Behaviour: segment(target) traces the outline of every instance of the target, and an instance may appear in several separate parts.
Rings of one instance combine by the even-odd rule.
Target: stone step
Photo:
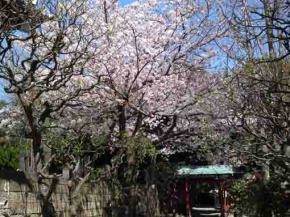
[[[221,215],[221,213],[200,213],[199,216],[204,217],[212,217],[216,216],[220,217]]]

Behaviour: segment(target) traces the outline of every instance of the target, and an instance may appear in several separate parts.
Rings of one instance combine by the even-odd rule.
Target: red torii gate
[[[227,197],[227,191],[230,187],[230,183],[234,180],[234,173],[232,165],[208,165],[206,166],[183,166],[178,168],[177,173],[180,178],[179,184],[181,184],[184,190],[181,197],[185,200],[186,212],[188,217],[193,217],[193,214],[205,216],[212,216],[215,214],[222,216],[226,216],[230,207],[230,204]],[[217,186],[217,198],[219,205],[218,207],[197,207],[193,206],[192,196],[198,193],[192,191],[191,187],[197,185],[197,183],[210,183]]]

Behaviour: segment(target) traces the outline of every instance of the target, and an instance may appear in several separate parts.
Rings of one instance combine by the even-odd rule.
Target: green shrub
[[[19,168],[20,152],[22,150],[28,150],[31,146],[30,141],[25,139],[16,139],[4,137],[2,137],[0,143],[0,167],[5,168],[10,168],[15,169],[15,170]]]
[[[287,204],[287,200],[286,196],[285,191],[281,186],[282,181],[280,177],[272,176],[270,180],[266,182],[262,182],[262,180],[249,181],[244,179],[238,180],[233,183],[231,191],[231,198],[233,202],[232,211],[237,215],[235,216],[240,217],[244,215],[256,217],[273,217],[273,213],[275,217],[284,217],[288,209]]]

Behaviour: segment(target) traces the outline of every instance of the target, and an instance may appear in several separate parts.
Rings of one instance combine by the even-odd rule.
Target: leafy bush
[[[287,205],[287,200],[286,196],[285,191],[281,186],[282,181],[280,177],[272,176],[270,180],[266,182],[262,182],[262,180],[249,181],[245,179],[239,180],[233,183],[231,191],[231,198],[234,204],[233,203],[232,211],[237,215],[235,216],[240,217],[244,215],[256,217],[272,217],[273,215],[277,217],[285,217],[288,208]]]
[[[19,168],[20,152],[22,150],[28,150],[31,146],[29,140],[19,139],[13,139],[5,137],[2,137],[0,140],[0,167],[5,168],[10,168],[15,169],[15,170]]]

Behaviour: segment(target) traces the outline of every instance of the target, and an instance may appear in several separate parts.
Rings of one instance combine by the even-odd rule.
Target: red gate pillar
[[[187,215],[188,217],[192,217],[192,213],[190,199],[189,185],[188,181],[185,181],[185,197],[186,205]]]
[[[222,216],[225,216],[226,210],[226,199],[225,190],[223,186],[223,182],[218,182],[219,197],[221,209]]]

